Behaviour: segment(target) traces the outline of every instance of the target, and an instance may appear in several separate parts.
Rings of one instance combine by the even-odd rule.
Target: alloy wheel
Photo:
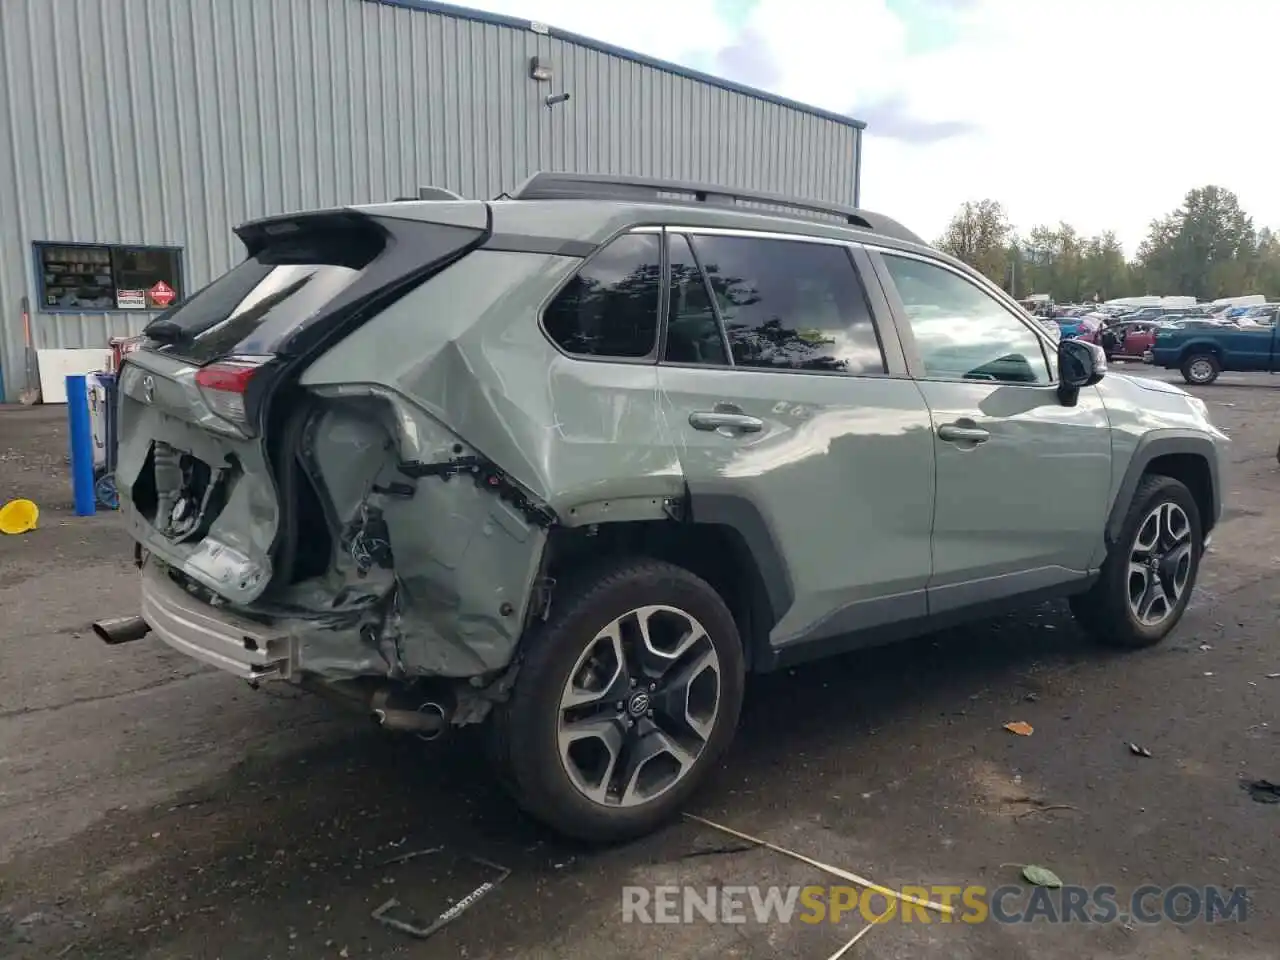
[[[719,657],[706,630],[692,615],[674,606],[648,605],[631,610],[608,624],[589,642],[573,667],[560,698],[557,733],[561,763],[578,792],[593,802],[610,807],[634,807],[651,801],[674,787],[690,772],[712,735],[720,707],[721,677]]]
[[[1149,627],[1158,626],[1172,615],[1185,591],[1191,574],[1194,547],[1191,521],[1182,507],[1172,501],[1165,501],[1154,507],[1139,526],[1131,549],[1127,590],[1130,609],[1139,624]]]

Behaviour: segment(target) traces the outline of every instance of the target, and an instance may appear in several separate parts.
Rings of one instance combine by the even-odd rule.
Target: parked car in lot
[[[1096,342],[1103,346],[1108,359],[1142,360],[1153,344],[1159,324],[1147,322],[1122,322],[1111,325],[1101,332]]]
[[[1180,370],[1187,383],[1205,385],[1214,382],[1223,371],[1260,371],[1275,372],[1280,366],[1276,345],[1277,327],[1264,325],[1242,326],[1214,321],[1188,321],[1159,327],[1149,354],[1144,358],[1156,366]]]
[[[1251,307],[1236,320],[1242,325],[1246,325],[1250,323],[1264,325],[1274,325],[1280,317],[1280,304],[1272,303],[1266,303]]]
[[[1101,640],[1127,648],[1155,645],[1180,621],[1221,508],[1220,434],[1201,401],[1170,385],[1110,373],[1097,346],[1052,339],[998,287],[885,216],[797,201],[700,185],[541,173],[501,201],[403,201],[276,217],[239,227],[245,260],[152,324],[121,370],[119,493],[141,570],[141,623],[96,626],[106,640],[132,640],[148,629],[172,647],[252,682],[290,681],[355,703],[389,729],[433,737],[454,726],[485,724],[500,778],[526,810],[565,833],[597,841],[639,836],[676,813],[724,753],[737,725],[746,675],[912,635],[1046,597],[1068,596],[1077,619]],[[739,201],[791,208],[793,215],[748,208]]]

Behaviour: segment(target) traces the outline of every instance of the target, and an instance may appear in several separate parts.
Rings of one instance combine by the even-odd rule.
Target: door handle
[[[725,428],[745,433],[759,432],[763,429],[764,423],[760,418],[744,414],[718,411],[695,411],[689,415],[689,424],[696,429],[706,431],[713,431]]]
[[[989,439],[990,434],[987,430],[973,426],[963,426],[957,423],[949,423],[938,426],[937,435],[941,440],[949,442],[959,442],[982,443]]]

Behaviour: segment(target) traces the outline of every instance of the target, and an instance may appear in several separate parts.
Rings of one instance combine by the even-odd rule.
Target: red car
[[[1155,339],[1156,325],[1149,322],[1133,321],[1112,325],[1092,338],[1106,349],[1108,359],[1129,360],[1141,360],[1145,352],[1151,349]],[[1103,337],[1103,331],[1109,336]]]

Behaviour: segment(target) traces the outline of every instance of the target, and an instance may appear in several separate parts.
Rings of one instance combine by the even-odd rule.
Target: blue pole
[[[94,485],[94,456],[86,380],[85,375],[68,375],[65,381],[66,385],[70,460],[75,512],[76,516],[93,516],[96,512]]]

